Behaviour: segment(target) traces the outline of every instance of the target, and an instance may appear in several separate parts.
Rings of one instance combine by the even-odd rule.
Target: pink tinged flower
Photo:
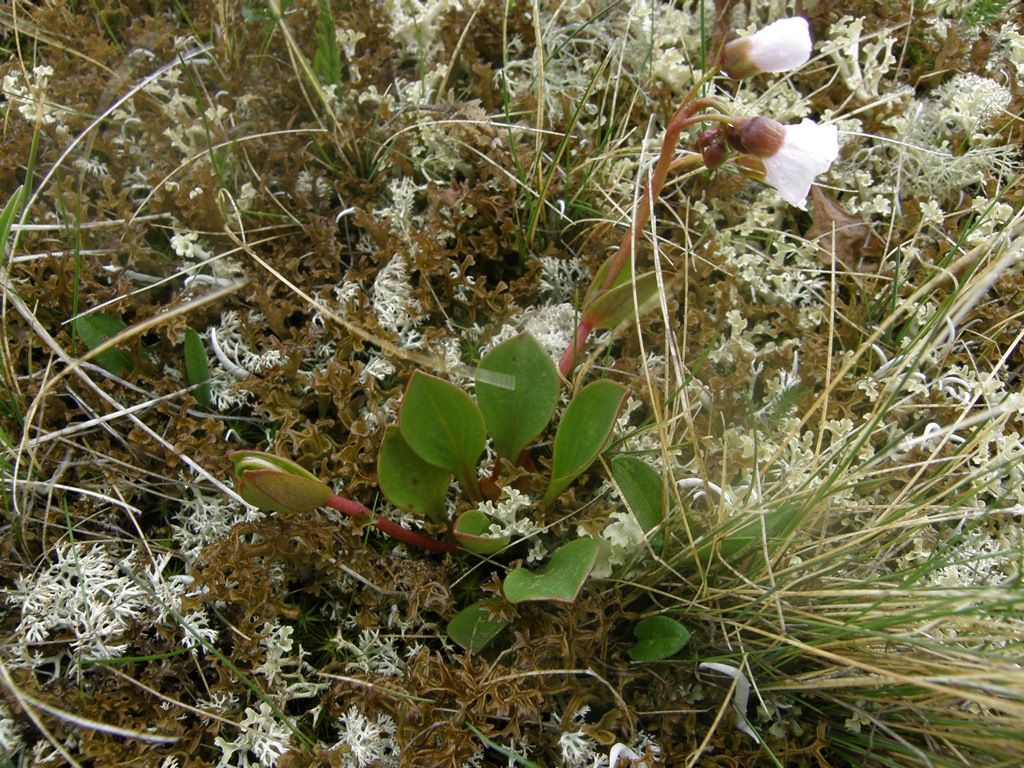
[[[804,210],[812,182],[817,175],[827,172],[839,154],[838,130],[835,126],[818,124],[806,118],[798,125],[785,126],[769,118],[759,117],[748,120],[739,120],[727,130],[727,140],[732,147],[745,154],[737,159],[737,165],[744,174],[763,181],[774,187],[787,202]]]
[[[724,46],[718,65],[729,77],[739,79],[763,72],[782,72],[798,68],[809,60],[812,47],[807,19],[800,17],[779,20],[751,35],[733,40]]]

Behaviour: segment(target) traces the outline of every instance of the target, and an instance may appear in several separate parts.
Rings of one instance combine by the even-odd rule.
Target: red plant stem
[[[559,363],[559,372],[564,379],[568,379],[575,367],[577,359],[582,356],[588,337],[593,328],[592,324],[581,316],[577,325],[575,337],[565,351]]]
[[[658,161],[634,212],[634,217],[618,248],[601,269],[602,281],[588,292],[587,299],[591,300],[612,288],[634,252],[642,231],[650,217],[653,201],[659,196],[669,173],[688,163],[699,164],[703,159],[697,154],[683,158],[675,159],[676,148],[682,131],[694,123],[717,118],[711,115],[694,117],[695,113],[704,108],[717,106],[719,102],[713,98],[693,99],[703,80],[692,88],[668,123]],[[586,299],[574,340],[566,350],[559,364],[559,371],[566,380],[574,369],[577,358],[581,357],[590,333],[593,329],[593,323],[587,316],[587,301]]]
[[[386,534],[403,542],[435,552],[450,553],[458,550],[459,546],[416,533],[380,515],[376,515],[369,509],[356,502],[332,494],[326,505],[355,518],[365,520],[371,520],[371,525]]]

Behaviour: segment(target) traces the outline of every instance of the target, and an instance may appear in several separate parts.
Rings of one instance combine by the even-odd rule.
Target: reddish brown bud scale
[[[760,116],[750,119],[744,119],[738,120],[727,129],[727,138],[729,145],[740,152],[753,155],[757,157],[770,157],[776,154],[782,146],[786,137],[786,131],[785,126],[770,118]]]
[[[721,166],[730,154],[730,150],[727,144],[721,128],[716,127],[704,131],[698,138],[697,147],[708,170],[713,170]]]

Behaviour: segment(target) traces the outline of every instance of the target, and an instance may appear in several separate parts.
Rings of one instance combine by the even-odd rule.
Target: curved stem
[[[593,327],[591,323],[581,318],[573,340],[567,348],[562,357],[559,363],[559,370],[563,378],[568,379],[575,367],[577,359],[581,357],[588,337]]]
[[[650,217],[654,202],[660,195],[669,173],[688,166],[698,166],[704,161],[700,154],[693,154],[676,158],[676,149],[682,131],[693,124],[707,120],[724,120],[729,118],[719,113],[695,116],[698,111],[706,108],[719,106],[719,101],[713,97],[693,98],[708,77],[694,85],[668,123],[657,163],[634,212],[633,220],[623,237],[618,249],[604,264],[598,274],[601,283],[593,283],[584,300],[581,319],[574,338],[560,360],[559,371],[564,378],[568,379],[584,349],[590,333],[594,326],[593,319],[587,316],[588,307],[596,297],[614,287],[622,272],[630,262],[643,230]]]
[[[403,542],[432,551],[444,553],[450,553],[458,550],[459,546],[416,533],[380,515],[376,515],[369,509],[358,503],[332,494],[326,505],[354,518],[371,521],[371,525],[386,534]]]

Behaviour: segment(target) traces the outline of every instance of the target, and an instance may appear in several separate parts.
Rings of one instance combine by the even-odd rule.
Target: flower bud
[[[751,35],[734,40],[724,46],[718,65],[730,78],[739,79],[763,72],[781,72],[791,70],[801,66],[809,60],[812,48],[808,23],[802,16],[779,20]]]
[[[721,129],[716,127],[705,130],[697,139],[697,148],[708,170],[713,170],[719,167],[724,163],[730,152]]]
[[[333,491],[313,475],[292,461],[259,451],[236,451],[228,455],[235,463],[234,477],[237,491],[246,502],[261,509],[290,514],[300,514],[324,505],[333,495]]]
[[[752,119],[743,119],[737,120],[727,129],[726,134],[729,145],[737,151],[761,157],[768,157],[777,153],[784,143],[786,135],[786,127],[771,118],[758,116]]]

